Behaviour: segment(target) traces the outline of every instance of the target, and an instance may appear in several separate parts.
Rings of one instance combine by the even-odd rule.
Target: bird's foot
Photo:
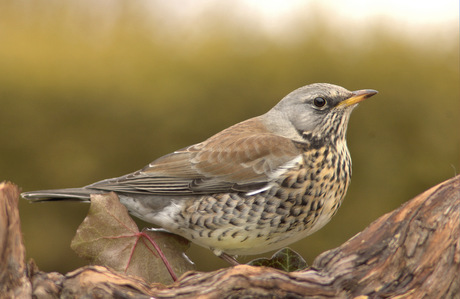
[[[219,257],[233,266],[240,265],[240,263],[235,259],[236,258],[232,256],[225,253],[222,253],[218,255]]]

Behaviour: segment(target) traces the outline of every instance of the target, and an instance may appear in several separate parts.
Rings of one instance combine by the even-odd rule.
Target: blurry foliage
[[[200,141],[234,123],[265,112],[290,91],[303,85],[316,82],[331,82],[352,90],[370,88],[378,90],[379,95],[362,104],[354,113],[349,126],[348,141],[354,164],[352,184],[342,208],[329,225],[317,233],[291,246],[310,263],[317,254],[339,245],[378,217],[431,186],[460,172],[459,75],[458,34],[452,29],[451,41],[444,36],[429,35],[415,41],[397,33],[395,29],[378,21],[348,33],[329,24],[320,9],[312,9],[299,16],[295,32],[278,37],[234,21],[232,9],[205,12],[199,22],[182,27],[170,20],[157,1],[156,9],[148,13],[141,1],[126,2],[112,1],[109,8],[90,1],[67,2],[55,1],[0,1],[0,180],[11,180],[26,190],[82,186],[104,178],[119,176],[138,169],[161,155]],[[28,256],[35,258],[41,270],[67,272],[84,263],[69,248],[71,239],[89,207],[79,203],[51,203],[30,205],[23,200],[20,207]],[[201,270],[212,270],[226,265],[204,249],[193,246],[188,254]],[[256,257],[241,258],[246,261]]]

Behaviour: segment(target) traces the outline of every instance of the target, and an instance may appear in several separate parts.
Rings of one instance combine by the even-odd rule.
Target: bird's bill
[[[366,99],[378,93],[376,90],[368,89],[363,90],[353,91],[351,97],[339,103],[337,106],[343,106],[348,107],[357,104]]]

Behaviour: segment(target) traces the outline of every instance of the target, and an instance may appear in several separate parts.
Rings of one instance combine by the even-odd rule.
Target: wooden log
[[[188,272],[172,285],[149,284],[141,279],[120,274],[100,266],[83,267],[65,275],[41,272],[31,263],[25,270],[24,249],[18,235],[19,219],[17,215],[17,187],[9,183],[0,185],[0,233],[1,265],[5,265],[5,257],[19,268],[0,266],[3,274],[0,278],[2,290],[9,290],[9,294],[29,295],[31,291],[38,298],[78,297],[119,298],[220,298],[224,297],[239,298],[243,297],[272,298],[300,298],[304,297],[327,298],[460,298],[460,175],[430,189],[404,204],[398,209],[379,218],[363,231],[339,247],[325,252],[316,258],[311,267],[305,270],[288,273],[270,268],[241,265],[208,273]]]
[[[1,182],[0,185],[0,297],[5,298],[31,298],[32,286],[26,274],[25,249],[23,244],[18,207],[19,197],[19,190],[14,184]]]

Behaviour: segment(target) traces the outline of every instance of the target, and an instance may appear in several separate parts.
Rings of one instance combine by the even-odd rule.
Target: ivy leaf
[[[121,204],[114,193],[91,195],[91,205],[87,216],[79,227],[71,243],[71,248],[80,256],[90,261],[90,263],[109,267],[123,273],[140,277],[150,282],[158,282],[166,284],[172,283],[179,276],[187,271],[194,270],[194,265],[183,252],[190,246],[190,242],[184,238],[161,230],[152,230],[140,232],[136,224],[129,215],[126,207]]]
[[[308,265],[301,255],[291,249],[286,247],[286,248],[281,249],[274,254],[270,259],[266,258],[261,258],[250,261],[248,265],[269,267],[289,272],[305,269]]]

